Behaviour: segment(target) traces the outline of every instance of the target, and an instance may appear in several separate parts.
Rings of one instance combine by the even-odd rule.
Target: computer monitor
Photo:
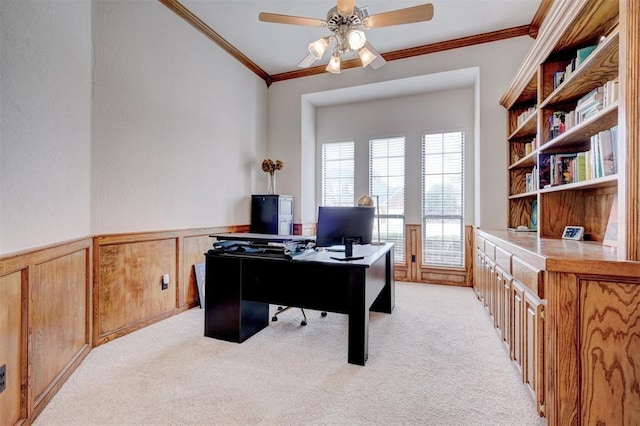
[[[345,207],[319,206],[316,234],[316,247],[326,247],[345,244],[346,239],[352,240],[356,244],[370,244],[372,239],[375,207]]]

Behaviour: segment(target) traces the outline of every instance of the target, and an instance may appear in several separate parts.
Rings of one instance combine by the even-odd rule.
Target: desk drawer
[[[495,247],[495,260],[496,264],[500,266],[505,272],[511,273],[511,259],[512,255],[510,253],[499,247]]]
[[[512,276],[536,295],[543,299],[543,283],[544,277],[543,272],[515,256],[512,256]]]
[[[496,245],[489,241],[485,241],[485,249],[484,251],[486,256],[492,260],[495,260],[495,251]]]

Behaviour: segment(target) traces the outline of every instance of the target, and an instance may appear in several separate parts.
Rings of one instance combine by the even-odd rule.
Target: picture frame
[[[562,237],[562,239],[578,240],[582,240],[584,236],[584,227],[580,226],[565,226]]]
[[[196,279],[196,283],[198,290],[199,301],[201,310],[204,307],[205,303],[205,290],[206,262],[195,264],[193,266]]]

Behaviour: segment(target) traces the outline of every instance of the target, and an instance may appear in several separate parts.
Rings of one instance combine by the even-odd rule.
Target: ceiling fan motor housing
[[[333,7],[333,8],[329,10],[326,21],[328,29],[334,33],[337,33],[341,27],[344,28],[344,26],[351,27],[361,27],[363,23],[364,16],[360,9],[355,6],[351,15],[343,15],[339,13],[337,7]]]

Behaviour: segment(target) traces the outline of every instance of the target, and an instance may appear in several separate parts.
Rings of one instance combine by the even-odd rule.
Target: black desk
[[[225,253],[212,250],[206,253],[205,336],[240,343],[269,325],[269,303],[340,313],[348,315],[348,363],[364,365],[368,357],[369,310],[391,313],[394,307],[393,244],[381,246],[354,246],[354,256],[366,256],[363,260],[345,262],[332,260],[330,256],[343,257],[344,253],[320,251],[302,255],[290,260],[282,258],[269,258],[243,253]]]

